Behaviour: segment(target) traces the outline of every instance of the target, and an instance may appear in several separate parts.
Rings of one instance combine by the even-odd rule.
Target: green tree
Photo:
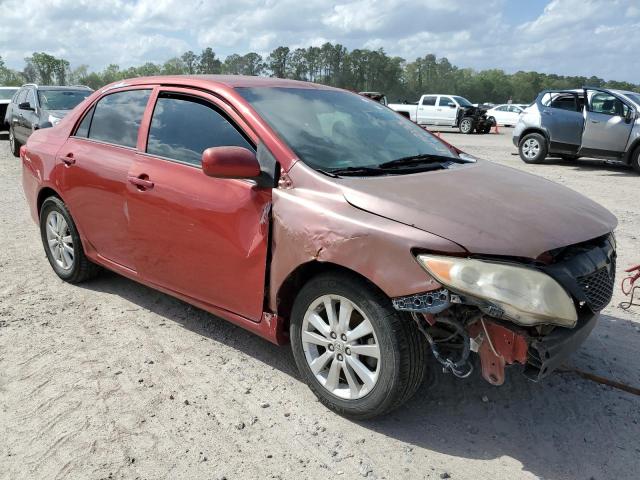
[[[198,66],[197,71],[202,74],[217,74],[221,73],[222,69],[222,62],[217,58],[215,53],[211,47],[206,47],[202,52],[199,58]]]

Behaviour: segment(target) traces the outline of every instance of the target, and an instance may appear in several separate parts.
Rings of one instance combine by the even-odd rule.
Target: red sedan
[[[524,374],[536,380],[548,374],[582,343],[597,321],[598,313],[611,299],[615,258],[615,218],[605,209],[561,185],[466,155],[382,105],[354,93],[309,83],[252,77],[176,76],[129,79],[96,91],[54,127],[35,131],[21,151],[24,190],[50,263],[58,276],[72,283],[84,281],[106,268],[189,302],[279,344],[290,341],[301,375],[322,402],[339,412],[359,418],[374,417],[400,405],[417,391],[427,366],[426,355],[430,350],[441,367],[462,378],[472,373],[471,354],[480,354],[483,378],[496,385],[503,383],[506,364],[525,364]]]

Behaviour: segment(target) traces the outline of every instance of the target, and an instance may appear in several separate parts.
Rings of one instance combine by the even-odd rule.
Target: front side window
[[[439,100],[439,106],[446,106],[444,107],[456,106],[455,102],[449,97],[440,97]]]
[[[145,89],[124,91],[111,94],[104,97],[97,103],[92,119],[88,137],[92,139],[127,147],[135,147],[137,143],[138,132],[141,122],[151,91]]]
[[[23,88],[25,89],[20,90],[16,98],[16,104],[20,105],[20,104],[25,102],[27,97],[27,93],[28,89],[27,88]]]
[[[625,116],[629,108],[619,99],[608,93],[601,92],[594,94],[591,100],[591,111],[595,113],[599,113],[614,116]]]
[[[87,113],[78,127],[75,134],[76,137],[81,137],[85,138],[89,136],[89,131],[95,107],[92,107]]]
[[[422,104],[426,106],[435,106],[437,97],[435,96],[427,96],[423,98],[423,102]]]
[[[53,90],[43,89],[38,90],[38,98],[42,109],[47,110],[71,110],[80,103],[92,93],[90,90],[63,90],[57,89]]]
[[[32,89],[28,89],[27,92],[27,94],[25,102],[28,102],[31,107],[34,108],[35,108],[36,104],[35,103],[35,97],[34,93]]]
[[[468,100],[463,97],[456,96],[452,97],[455,99],[460,106],[465,107],[469,107],[474,106]]]
[[[504,112],[508,111],[509,107],[507,106],[502,106],[498,107],[494,110]]]
[[[193,165],[200,166],[202,154],[206,148],[224,146],[237,146],[251,149],[253,148],[238,130],[220,113],[208,102],[192,97],[170,94],[161,94],[156,103],[150,127],[147,148],[147,153],[175,160]]]
[[[302,88],[243,88],[236,89],[289,146],[304,163],[317,170],[328,171],[349,168],[375,167],[383,163],[414,156],[432,155],[452,160],[460,160],[443,143],[412,122],[398,115],[388,108],[356,94],[337,90]]]

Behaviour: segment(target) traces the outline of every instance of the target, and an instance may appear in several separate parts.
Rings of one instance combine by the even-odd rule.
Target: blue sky
[[[569,75],[597,76],[640,83],[640,67],[637,60],[640,47],[640,0],[351,0],[347,1],[319,0],[197,0],[0,0],[0,10],[3,16],[0,32],[0,54],[11,68],[22,68],[23,58],[35,51],[43,51],[69,59],[74,67],[83,64],[97,70],[113,62],[125,67],[150,61],[161,62],[190,49],[198,52],[210,45],[223,60],[228,54],[254,51],[264,55],[277,46],[304,47],[329,41],[342,43],[349,48],[383,48],[389,53],[411,60],[429,53],[445,56],[456,65],[478,69],[501,68],[508,72],[531,70]]]

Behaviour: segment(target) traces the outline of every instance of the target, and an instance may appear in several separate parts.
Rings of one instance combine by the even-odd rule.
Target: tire
[[[638,173],[640,174],[640,146],[636,147],[631,157],[631,165],[634,170]]]
[[[459,128],[461,133],[465,134],[469,134],[473,133],[474,128],[473,119],[469,117],[464,117],[460,122]]]
[[[61,279],[70,283],[79,283],[95,277],[100,272],[100,267],[91,262],[86,256],[75,224],[64,202],[58,198],[52,196],[45,200],[40,211],[40,224],[41,236],[46,255],[54,271]],[[56,224],[58,228],[52,228]]]
[[[543,162],[547,155],[548,148],[546,139],[541,134],[535,133],[531,133],[522,138],[519,144],[519,153],[520,157],[525,163],[534,164],[538,164]]]
[[[385,414],[406,402],[421,385],[427,368],[425,362],[426,344],[413,320],[394,309],[386,295],[358,277],[348,274],[337,273],[333,274],[322,274],[310,280],[300,291],[294,303],[291,317],[290,336],[294,358],[302,377],[320,401],[331,410],[354,419],[368,419]],[[328,320],[326,299],[338,320],[343,307],[352,308],[346,328],[341,328],[337,320],[331,328]],[[318,317],[322,323],[321,329],[316,328]],[[336,382],[330,382],[334,368]],[[309,341],[309,334],[314,335],[314,341]],[[353,337],[370,330],[367,335]],[[377,348],[378,361],[373,355]],[[312,370],[314,363],[318,368]]]
[[[22,146],[19,141],[15,138],[13,127],[9,127],[9,147],[11,152],[15,157],[19,157],[20,155],[20,147]]]

